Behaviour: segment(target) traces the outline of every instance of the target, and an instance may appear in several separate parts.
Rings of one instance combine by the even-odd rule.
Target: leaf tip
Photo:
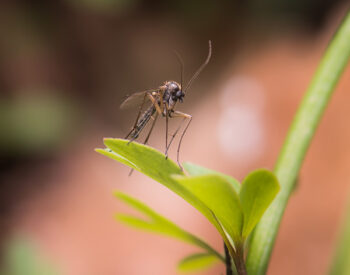
[[[111,149],[107,148],[95,148],[94,151],[100,154],[105,155],[107,154],[105,153],[111,153],[112,151]]]
[[[115,220],[120,221],[118,222],[122,222],[123,221],[123,217],[124,215],[119,213],[115,213],[113,216]]]
[[[124,197],[124,193],[123,193],[119,191],[114,191],[113,194],[116,198],[120,198]]]

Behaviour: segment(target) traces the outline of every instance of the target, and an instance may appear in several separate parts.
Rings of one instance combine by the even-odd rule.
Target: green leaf
[[[198,198],[211,210],[222,225],[225,231],[227,232],[234,242],[240,241],[241,232],[243,221],[243,216],[238,195],[230,183],[226,179],[226,178],[217,174],[208,174],[206,175],[189,177],[175,176],[176,180],[191,192]]]
[[[271,203],[279,191],[279,186],[278,181],[274,174],[267,170],[260,169],[250,173],[244,180],[241,187],[240,195],[240,199],[244,215],[244,221],[242,234],[243,238],[247,238],[262,216],[265,211]]]
[[[188,232],[182,229],[175,224],[164,217],[160,215],[150,208],[143,203],[125,194],[120,192],[116,192],[115,196],[122,201],[140,212],[146,216],[146,219],[143,219],[129,215],[119,214],[116,216],[118,220],[130,226],[141,229],[161,234],[178,239],[190,244],[195,245],[201,248],[206,250],[209,254],[214,256],[223,261],[224,261],[224,257],[218,252],[209,245],[202,240]]]
[[[178,166],[174,162],[169,159],[166,159],[164,154],[163,154],[151,147],[134,142],[130,143],[128,140],[107,138],[109,139],[104,139],[105,145],[114,152],[111,152],[107,149],[96,149],[96,151],[115,160],[116,160],[141,172],[162,184],[180,196],[198,210],[215,226],[222,236],[226,234],[216,220],[208,206],[195,195],[171,176],[176,175],[183,176],[184,174]]]
[[[205,269],[209,267],[214,264],[217,260],[218,259],[214,256],[210,254],[204,253],[199,253],[197,254],[193,254],[181,260],[178,265],[178,271],[183,272],[187,272],[196,271],[201,269]]]
[[[119,155],[111,150],[107,148],[103,149],[97,148],[99,149],[95,149],[95,151],[110,158],[122,163],[128,166],[129,166],[134,169],[137,169],[136,165],[132,163],[125,158]]]
[[[198,176],[208,174],[215,174],[219,175],[223,177],[230,183],[237,193],[239,193],[240,189],[240,182],[235,179],[229,176],[222,173],[217,172],[217,171],[206,168],[189,162],[187,162],[182,165],[184,166],[186,171],[192,176]]]

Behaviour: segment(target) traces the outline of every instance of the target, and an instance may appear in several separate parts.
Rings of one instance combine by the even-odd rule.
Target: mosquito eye
[[[176,93],[176,97],[181,98],[183,95],[181,90],[178,90]]]

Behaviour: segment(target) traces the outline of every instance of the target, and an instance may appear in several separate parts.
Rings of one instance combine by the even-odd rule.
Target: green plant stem
[[[224,241],[225,260],[226,268],[226,275],[232,275],[233,273],[232,268],[232,264],[231,257],[229,253],[229,251]]]
[[[338,241],[338,245],[333,262],[330,272],[331,275],[346,275],[350,274],[350,197],[349,195],[348,205],[346,215],[344,218],[343,224],[340,237]]]
[[[275,173],[280,182],[281,189],[278,195],[257,226],[251,240],[251,245],[247,260],[247,269],[249,275],[265,274],[281,219],[293,188],[307,150],[321,117],[333,91],[348,61],[350,54],[350,13],[347,14],[329,46],[320,64],[303,100],[295,117],[275,168]]]
[[[236,248],[235,253],[233,257],[233,260],[235,264],[238,275],[247,275],[246,267],[245,264],[244,259],[244,255],[243,242],[241,243],[236,244]]]

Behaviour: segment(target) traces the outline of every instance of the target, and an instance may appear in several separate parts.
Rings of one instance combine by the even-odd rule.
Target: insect
[[[137,139],[142,131],[149,122],[153,120],[149,131],[143,144],[147,144],[154,127],[159,116],[164,117],[166,122],[165,155],[167,159],[168,155],[168,151],[175,137],[178,133],[186,120],[188,122],[182,131],[177,150],[177,162],[180,168],[182,169],[179,159],[180,148],[184,136],[192,120],[192,115],[175,110],[175,108],[178,102],[182,103],[187,92],[193,82],[209,62],[212,52],[211,41],[209,41],[209,50],[208,55],[205,61],[197,70],[183,89],[183,62],[179,54],[176,51],[175,53],[181,66],[181,84],[175,81],[167,81],[161,86],[156,89],[148,90],[132,94],[124,100],[120,107],[121,109],[125,109],[135,105],[135,104],[139,104],[139,110],[134,124],[132,128],[125,138],[130,140],[129,143]],[[169,140],[168,129],[169,118],[177,118],[182,118],[182,120],[178,127]],[[150,105],[144,110],[143,112],[144,105]]]

